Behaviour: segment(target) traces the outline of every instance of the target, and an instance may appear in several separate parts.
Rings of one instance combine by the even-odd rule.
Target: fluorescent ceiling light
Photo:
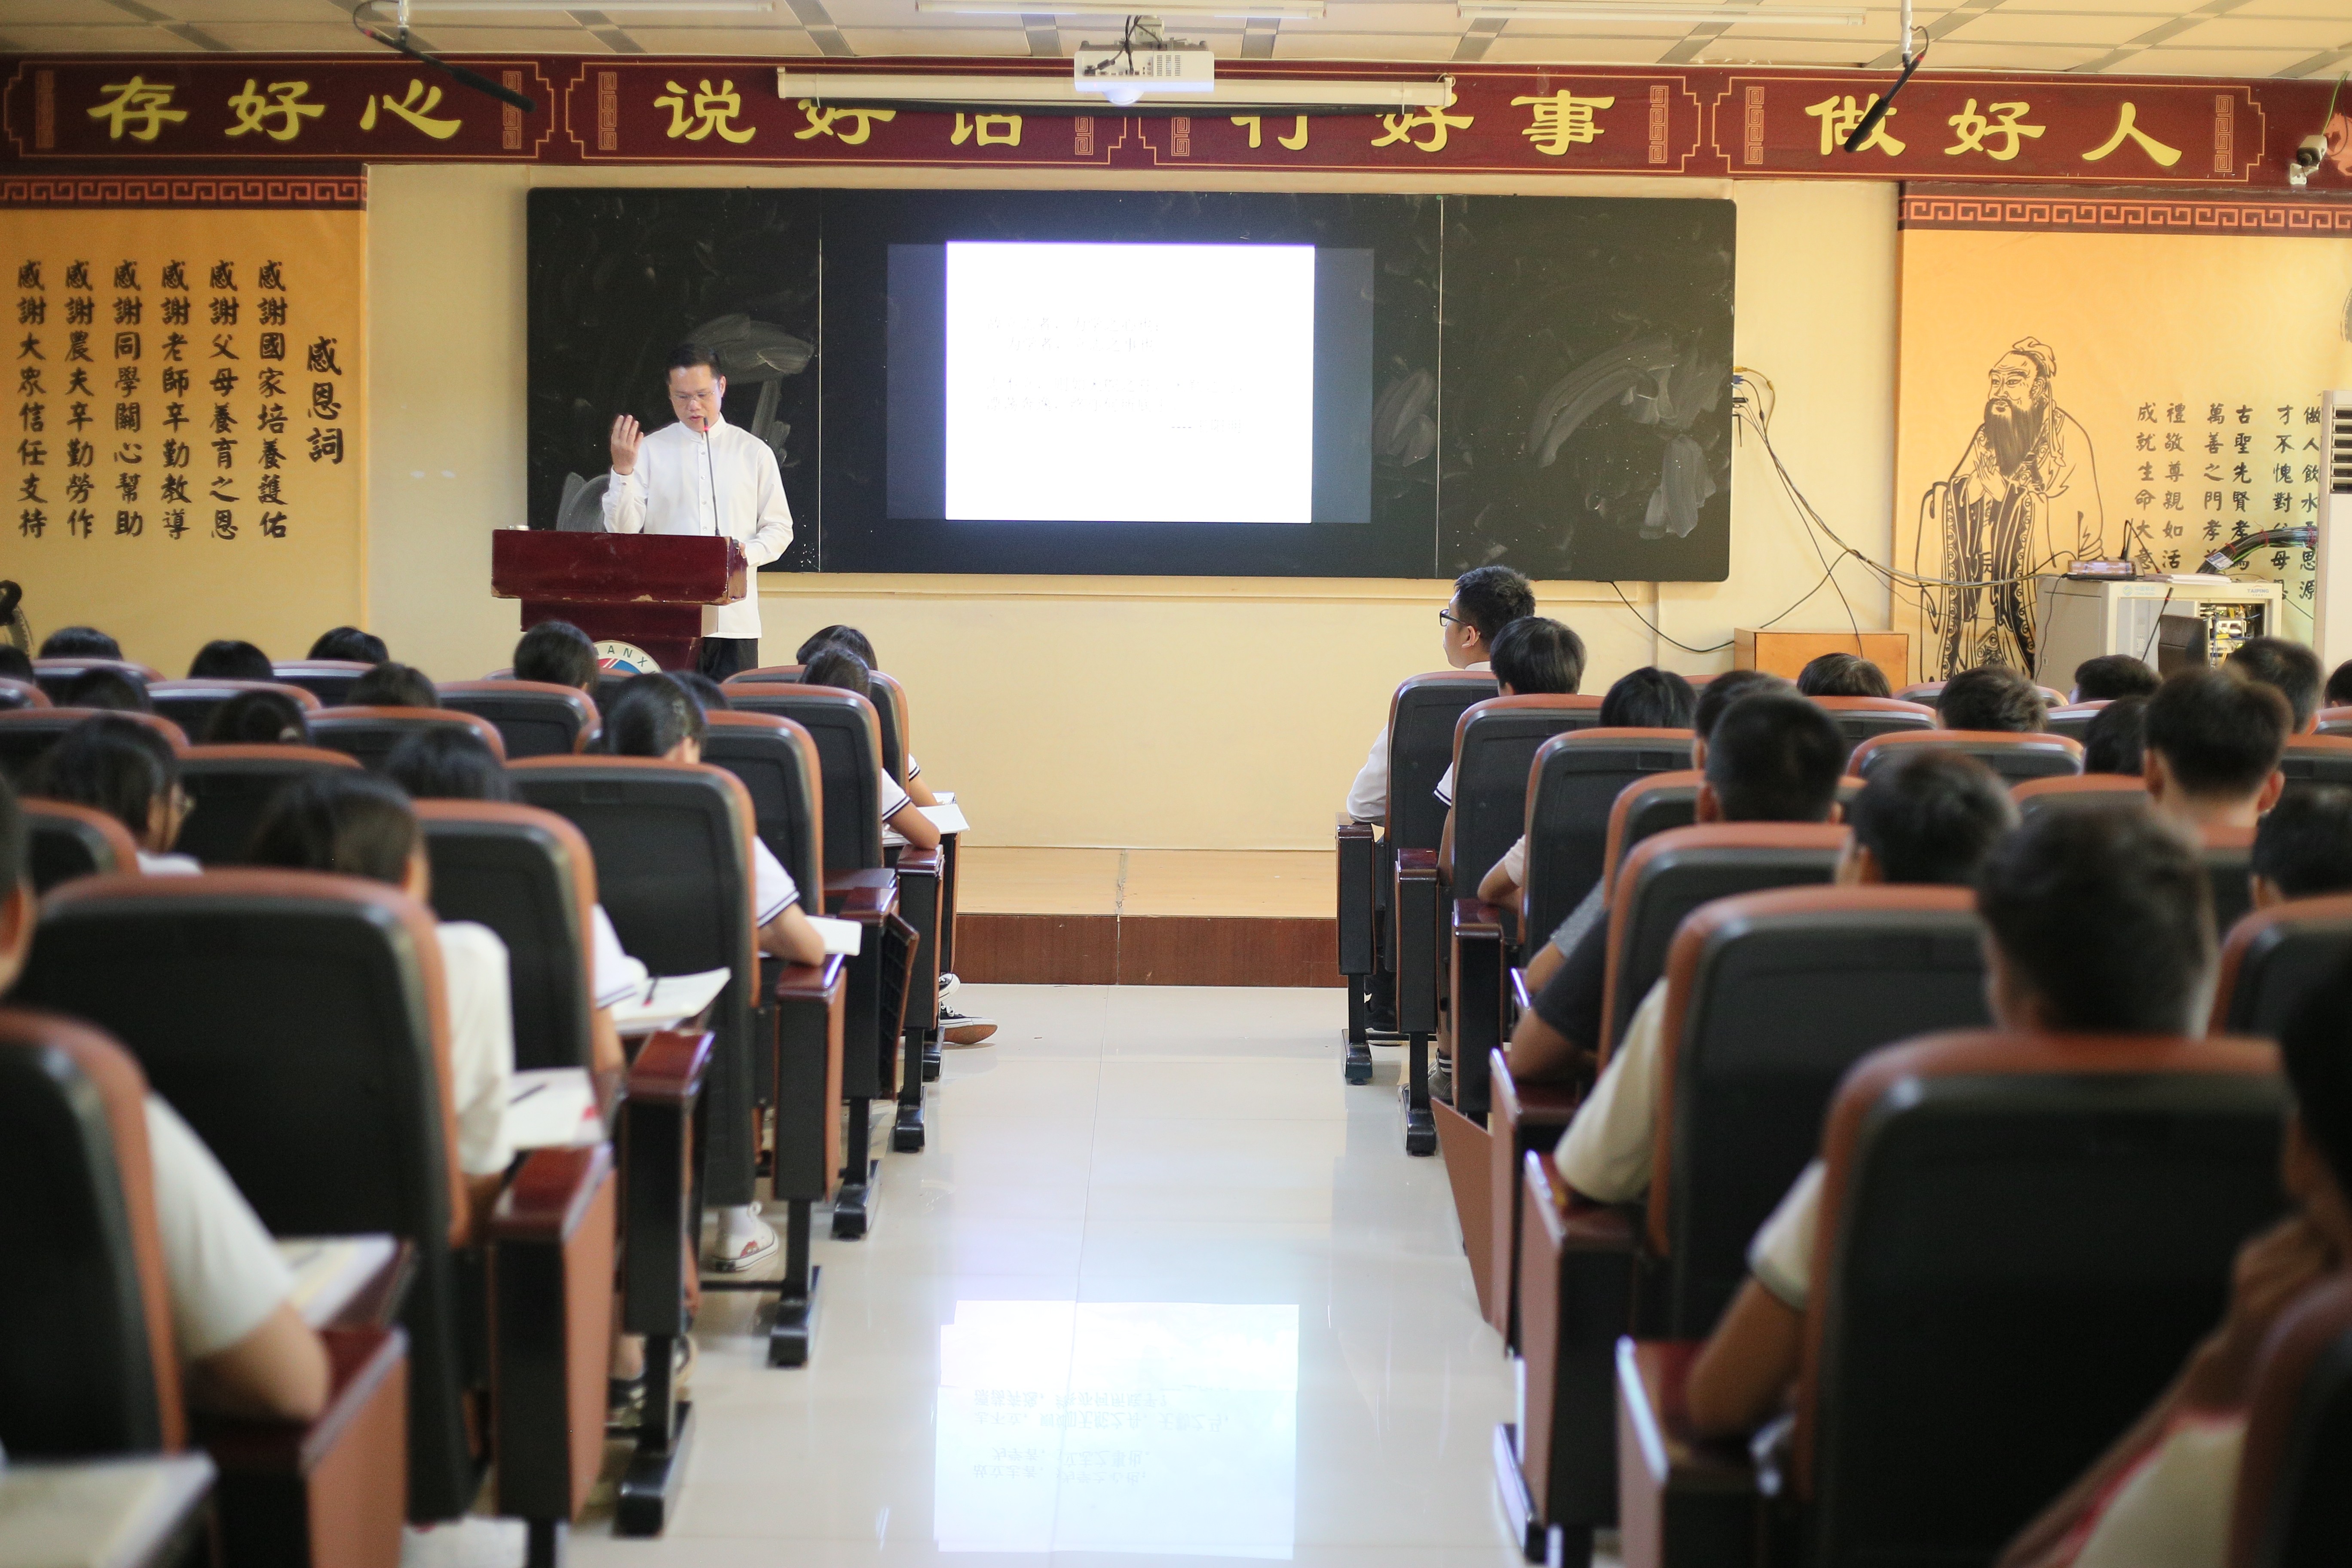
[[[780,67],[777,88],[780,97],[847,102],[885,102],[1055,105],[1098,110],[1102,104],[1096,95],[1079,93],[1068,75],[890,75],[858,72],[798,72]],[[1341,80],[1313,79],[1248,78],[1217,80],[1210,92],[1186,94],[1181,107],[1197,110],[1304,106],[1392,110],[1450,106],[1455,100],[1451,80]]]
[[[1149,5],[1139,13],[1137,4],[1110,0],[1047,0],[1035,4],[1023,4],[1018,0],[918,0],[915,9],[920,13],[976,16],[1038,15],[1119,17],[1145,14],[1172,21],[1219,19],[1318,19],[1326,15],[1325,0],[1227,0],[1224,4]]]
[[[1655,22],[1680,25],[1720,24],[1729,26],[1761,24],[1855,26],[1864,25],[1866,14],[1860,9],[1773,6],[1742,8],[1682,5],[1584,4],[1575,0],[1459,0],[1458,12],[1463,18],[1527,18],[1619,23]]]

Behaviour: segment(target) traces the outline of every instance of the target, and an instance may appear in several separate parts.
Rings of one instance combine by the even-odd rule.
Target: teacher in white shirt
[[[791,542],[793,525],[774,452],[763,440],[725,423],[720,409],[727,384],[709,351],[688,343],[672,350],[667,360],[667,392],[677,422],[646,436],[632,416],[617,416],[611,432],[611,476],[602,506],[604,529],[616,533],[714,534],[740,541],[752,572],[781,556]],[[759,664],[760,616],[756,585],[741,601],[704,607],[698,668],[718,680]]]

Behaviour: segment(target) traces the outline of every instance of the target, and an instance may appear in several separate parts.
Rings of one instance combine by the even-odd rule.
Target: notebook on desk
[[[336,1237],[277,1238],[278,1250],[295,1278],[290,1300],[305,1322],[316,1330],[338,1320],[358,1294],[371,1284],[396,1255],[399,1244],[394,1237],[377,1233]]]

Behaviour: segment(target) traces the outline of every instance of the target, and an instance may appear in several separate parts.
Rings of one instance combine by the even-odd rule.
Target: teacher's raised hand
[[[612,426],[610,437],[611,465],[613,474],[625,475],[633,472],[644,437],[639,423],[632,416],[625,414],[616,417]]]

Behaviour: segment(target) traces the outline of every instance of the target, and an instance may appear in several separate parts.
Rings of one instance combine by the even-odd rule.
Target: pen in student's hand
[[[549,1087],[547,1083],[541,1082],[531,1086],[511,1099],[509,1104],[517,1104]]]

